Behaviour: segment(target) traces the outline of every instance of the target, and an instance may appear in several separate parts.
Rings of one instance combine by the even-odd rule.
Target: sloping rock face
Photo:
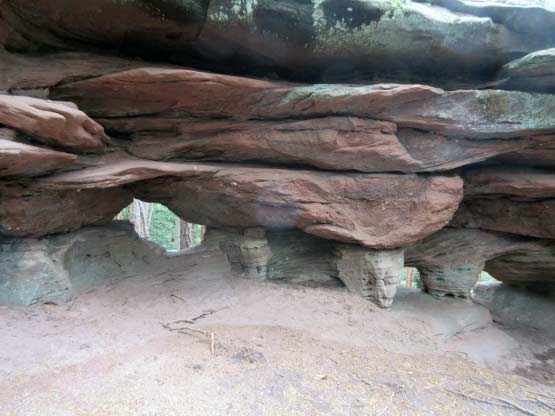
[[[248,277],[325,284],[339,283],[386,308],[392,303],[402,264],[418,267],[426,290],[436,295],[468,296],[482,269],[509,285],[544,290],[553,283],[555,227],[555,96],[552,89],[555,10],[550,2],[527,0],[435,0],[430,2],[382,0],[290,0],[286,1],[236,0],[139,1],[93,0],[81,6],[68,0],[0,0],[0,237],[18,252],[33,252],[26,263],[44,279],[57,273],[51,284],[64,280],[62,269],[50,272],[52,260],[42,248],[85,226],[105,225],[134,198],[164,203],[186,221],[207,225],[224,239],[217,243],[227,254],[233,269]]]

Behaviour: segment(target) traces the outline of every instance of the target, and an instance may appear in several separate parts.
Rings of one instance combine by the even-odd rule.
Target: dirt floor
[[[139,415],[147,416],[200,415],[555,415],[555,354],[551,344],[538,334],[503,330],[493,325],[488,311],[467,301],[435,298],[414,290],[402,290],[392,310],[382,310],[342,288],[308,288],[245,280],[230,275],[221,254],[200,252],[189,256],[186,272],[129,278],[79,296],[71,305],[38,305],[28,308],[0,308],[0,415],[80,416]]]

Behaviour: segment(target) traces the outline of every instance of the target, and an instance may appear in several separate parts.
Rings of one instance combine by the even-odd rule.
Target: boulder
[[[103,149],[108,140],[103,128],[76,107],[73,103],[44,100],[22,96],[0,95],[0,124],[20,130],[25,133],[31,135],[37,140],[47,144],[77,151],[93,151]]]

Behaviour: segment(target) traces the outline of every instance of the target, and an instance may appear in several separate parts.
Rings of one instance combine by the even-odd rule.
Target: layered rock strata
[[[224,236],[223,247],[234,270],[250,277],[327,284],[342,282],[350,289],[385,307],[390,306],[403,262],[420,270],[425,289],[437,295],[468,296],[482,269],[506,284],[546,292],[553,285],[555,226],[555,102],[552,61],[555,44],[555,9],[547,2],[531,1],[333,1],[139,1],[93,0],[82,6],[68,0],[0,0],[0,235],[12,252],[21,254],[34,275],[52,280],[53,287],[66,280],[65,270],[49,271],[55,258],[45,254],[61,235],[91,225],[105,225],[134,198],[164,203],[186,221],[207,225]],[[49,300],[49,294],[26,297],[23,303]],[[5,282],[16,282],[26,269],[4,278]],[[47,283],[37,293],[59,293]]]

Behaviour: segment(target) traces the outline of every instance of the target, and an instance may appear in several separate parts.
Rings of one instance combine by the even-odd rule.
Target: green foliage
[[[153,241],[162,246],[167,250],[176,250],[176,231],[177,227],[176,222],[178,218],[175,214],[162,204],[155,203],[153,206],[153,210],[150,228],[150,240]]]
[[[150,236],[150,240],[162,246],[167,250],[177,250],[176,244],[177,222],[179,219],[172,211],[162,204],[157,203],[153,203],[153,208],[151,221],[149,230]],[[193,224],[193,246],[200,244],[202,241],[202,225]],[[129,220],[129,215],[130,207],[125,207],[117,218],[121,220]]]
[[[412,282],[412,286],[410,287],[415,288],[422,289],[423,287],[418,269],[414,268],[413,267]],[[409,269],[410,268],[404,268],[402,273],[400,286],[405,287],[406,287],[406,282]]]

